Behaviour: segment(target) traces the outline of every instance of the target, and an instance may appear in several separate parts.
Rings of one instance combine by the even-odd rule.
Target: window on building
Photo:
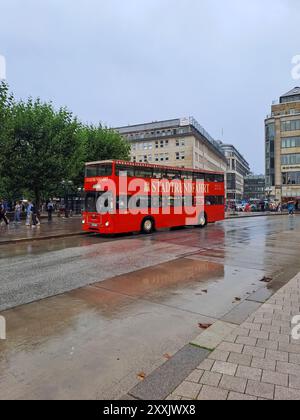
[[[283,185],[300,185],[300,173],[299,171],[297,172],[291,172],[283,173],[282,175],[282,179]]]
[[[286,131],[295,131],[300,130],[300,120],[289,120],[287,121],[283,121],[281,124],[281,131],[285,132]]]
[[[296,137],[291,137],[283,138],[282,141],[282,148],[291,148],[300,147],[300,136]]]
[[[300,164],[300,154],[288,154],[286,155],[282,155],[281,160],[282,165],[296,165]]]

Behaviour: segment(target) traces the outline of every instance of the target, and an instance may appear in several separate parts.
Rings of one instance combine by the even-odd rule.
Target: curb
[[[227,217],[225,217],[225,221],[228,220],[238,220],[246,218],[266,217],[271,216],[288,216],[288,213],[265,213],[261,214],[251,215],[252,214],[242,216],[236,215],[237,216],[232,215]]]

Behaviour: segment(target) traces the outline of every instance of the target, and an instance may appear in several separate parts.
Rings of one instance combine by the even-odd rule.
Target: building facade
[[[244,182],[244,198],[245,200],[254,201],[260,201],[265,200],[266,196],[266,187],[265,176],[263,175],[249,175],[245,177]]]
[[[215,141],[193,117],[155,122],[131,126],[122,127],[114,129],[131,143],[131,160],[137,162],[189,168],[225,172],[227,167],[227,162],[225,157]]]
[[[250,168],[249,164],[246,160],[234,146],[229,144],[224,144],[221,142],[219,142],[219,146],[223,152],[226,158],[227,162],[226,178],[227,178],[227,202],[239,201],[243,199],[244,193],[244,180],[246,176],[250,173]]]
[[[277,201],[286,201],[300,199],[300,88],[297,87],[280,97],[279,103],[273,103],[270,115],[266,117],[265,124],[266,172],[266,190],[269,196]]]

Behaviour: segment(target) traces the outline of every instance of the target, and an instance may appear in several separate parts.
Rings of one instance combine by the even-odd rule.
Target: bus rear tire
[[[141,229],[142,233],[146,234],[150,234],[154,232],[155,228],[155,223],[153,219],[151,218],[147,218],[143,220]]]

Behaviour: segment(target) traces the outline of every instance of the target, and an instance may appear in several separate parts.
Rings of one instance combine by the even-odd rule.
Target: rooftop
[[[282,98],[287,97],[293,96],[296,95],[300,95],[300,87],[296,87],[294,88],[288,92],[283,95],[281,95]]]
[[[235,146],[231,144],[225,144],[220,141],[219,142],[219,147],[225,152],[226,150],[234,152],[239,159],[239,160],[243,162],[245,166],[249,168],[250,171],[250,166],[248,162],[241,153],[237,150]]]
[[[183,118],[173,119],[161,121],[156,121],[148,123],[118,127],[114,129],[122,135],[126,135],[127,134],[158,130],[172,129],[178,128],[191,127],[199,133],[200,133],[206,142],[220,157],[225,158],[217,142],[213,138],[195,118],[191,117],[185,117]]]
[[[294,88],[280,97],[280,102],[281,104],[284,103],[300,101],[300,87],[296,87]]]

